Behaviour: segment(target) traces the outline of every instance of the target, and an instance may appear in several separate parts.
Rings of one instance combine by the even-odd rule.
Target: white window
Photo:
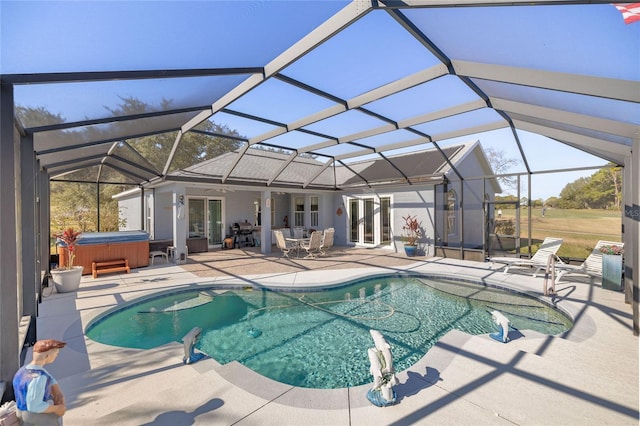
[[[319,198],[315,196],[311,197],[310,198],[310,226],[316,228],[319,226]]]
[[[256,199],[254,202],[255,211],[254,214],[254,224],[258,226],[262,226],[262,208],[260,199]],[[271,221],[271,225],[275,224],[275,203],[274,198],[270,198]]]
[[[375,228],[374,223],[375,207],[375,203],[373,198],[366,198],[363,200],[364,206],[363,212],[364,238],[364,243],[369,244],[373,244],[375,241]]]
[[[383,245],[391,245],[391,199],[388,197],[381,197],[380,200],[380,214],[379,218],[380,222],[379,226],[380,230],[380,243]]]
[[[296,197],[294,200],[294,227],[304,227],[304,197]]]
[[[446,211],[447,219],[447,233],[450,235],[456,235],[457,233],[458,214],[457,195],[454,189],[447,192],[447,213]]]
[[[148,232],[150,241],[154,239],[154,222],[153,209],[154,201],[153,194],[145,194],[145,220],[144,229]]]

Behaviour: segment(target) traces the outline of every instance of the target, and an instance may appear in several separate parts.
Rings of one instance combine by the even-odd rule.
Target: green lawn
[[[566,209],[547,209],[543,218],[541,208],[532,209],[532,221],[531,234],[533,247],[532,251],[536,251],[540,242],[547,236],[563,238],[563,243],[558,253],[559,257],[579,258],[584,259],[589,255],[598,240],[605,240],[621,242],[621,231],[622,213],[617,211],[586,209],[582,210]],[[527,240],[529,234],[527,216],[527,208],[522,208],[521,213],[521,253],[528,253]],[[502,208],[502,218],[497,220],[510,220],[515,221],[515,210]],[[505,248],[508,243],[508,238],[501,238]]]

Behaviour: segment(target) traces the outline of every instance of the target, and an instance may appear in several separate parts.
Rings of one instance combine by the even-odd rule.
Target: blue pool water
[[[236,360],[264,376],[295,386],[317,388],[343,388],[371,382],[367,349],[374,346],[368,330],[378,329],[391,345],[396,371],[402,371],[417,362],[448,331],[456,329],[475,335],[495,332],[497,328],[491,317],[490,311],[498,310],[508,317],[513,328],[519,330],[533,330],[550,335],[562,333],[571,327],[571,321],[561,312],[531,297],[465,281],[412,276],[385,276],[366,279],[335,289],[320,291],[288,292],[248,289],[226,289],[211,287],[157,295],[109,312],[88,324],[86,333],[89,338],[102,343],[123,347],[150,348],[180,340],[194,325],[204,329],[197,348],[223,364]]]

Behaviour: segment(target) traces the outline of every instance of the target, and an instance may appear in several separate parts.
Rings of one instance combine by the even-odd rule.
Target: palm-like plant
[[[407,216],[403,218],[405,222],[405,225],[403,225],[403,230],[404,234],[402,238],[405,245],[416,246],[422,234],[421,228],[416,216],[407,215]]]
[[[62,232],[55,234],[56,238],[64,243],[67,249],[68,253],[68,261],[65,269],[72,269],[75,256],[76,247],[80,238],[81,231],[76,231],[70,227]]]

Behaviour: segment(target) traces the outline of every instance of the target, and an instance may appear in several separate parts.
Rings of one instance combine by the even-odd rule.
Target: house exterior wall
[[[141,211],[140,192],[126,196],[124,196],[118,200],[118,206],[120,221],[119,231],[141,230],[143,229],[141,221]]]
[[[434,227],[434,189],[432,185],[426,185],[409,190],[401,188],[392,190],[369,193],[352,193],[334,197],[334,227],[336,231],[334,238],[337,245],[360,245],[350,240],[350,216],[349,205],[351,200],[374,199],[374,235],[381,235],[379,215],[380,211],[380,198],[390,197],[391,219],[391,244],[362,244],[366,246],[387,247],[395,251],[403,250],[404,246],[402,240],[404,221],[403,217],[409,216],[416,216],[418,221],[421,225],[422,237],[419,242],[418,254],[425,255],[432,253],[431,248],[433,243]],[[342,217],[336,214],[338,207],[343,211]]]
[[[340,246],[346,246],[347,244],[348,220],[347,201],[347,196],[335,193],[331,195],[331,200],[330,204],[332,209],[328,217],[331,218],[331,223],[328,227],[333,227],[335,231],[334,236],[334,244]]]
[[[475,178],[487,174],[487,170],[483,169],[482,165],[486,163],[477,156],[482,155],[480,150],[476,149],[461,161],[455,168],[467,178],[462,182],[453,172],[447,177],[451,180],[445,185],[437,185],[436,190],[436,245],[460,247],[461,243],[466,248],[481,249],[484,245],[485,232],[484,201],[495,201],[496,182],[490,179]],[[447,224],[449,215],[448,204],[448,194],[451,190],[455,191],[456,199],[455,213],[456,219],[455,232],[450,232],[450,228]]]
[[[420,224],[420,228],[422,232],[422,236],[419,242],[418,255],[434,255],[432,250],[435,222],[434,224],[435,202],[435,192],[433,186],[427,186],[416,190],[408,191],[399,191],[393,194],[391,208],[392,206],[392,225],[393,241],[397,251],[403,250],[404,244],[402,243],[403,227],[405,224],[403,217],[411,216],[415,216]]]
[[[152,209],[154,218],[154,229],[153,235],[155,240],[173,239],[173,192],[168,190],[155,190],[153,200],[153,205]]]
[[[445,173],[449,180],[445,185],[432,182],[367,191],[302,193],[299,189],[294,192],[270,191],[263,188],[256,189],[236,187],[224,190],[214,185],[199,184],[185,187],[181,184],[165,184],[145,191],[153,191],[154,239],[170,239],[174,237],[173,227],[175,214],[181,210],[175,206],[175,194],[185,194],[184,218],[177,221],[179,229],[189,223],[189,199],[222,199],[223,236],[230,235],[230,225],[246,221],[255,226],[256,202],[260,202],[264,194],[270,194],[274,211],[271,228],[283,228],[287,216],[289,228],[294,226],[295,207],[294,198],[303,197],[305,201],[304,227],[310,228],[310,199],[317,195],[319,202],[318,225],[312,227],[321,230],[331,227],[335,229],[335,245],[359,245],[375,247],[385,247],[400,252],[404,247],[402,240],[406,215],[416,216],[421,225],[422,235],[418,254],[431,255],[435,253],[434,246],[444,246],[459,247],[463,240],[466,248],[483,248],[484,200],[493,201],[497,186],[495,180],[474,178],[490,174],[490,168],[478,144],[467,151],[463,151],[454,162],[456,167],[466,178],[463,184],[453,172]],[[359,236],[358,241],[351,241],[350,200],[373,200],[373,234],[373,242],[365,242],[361,217],[358,224]],[[128,229],[140,229],[140,196],[126,194],[119,197],[121,212],[127,220]],[[380,219],[380,200],[383,196],[390,199],[390,243],[383,243]],[[454,229],[451,233],[446,225],[451,217],[448,213],[446,191],[451,189],[456,193]],[[268,245],[270,233],[262,234],[263,243]],[[186,236],[188,230],[182,229]]]
[[[467,248],[481,248],[483,244],[484,209],[483,204],[484,196],[483,192],[484,188],[482,180],[463,181],[452,181],[447,185],[440,185],[437,190],[439,202],[437,204],[437,236],[436,244],[459,247],[461,243]],[[456,223],[452,233],[447,224],[449,212],[448,207],[448,192],[454,190],[456,195],[455,218]]]

